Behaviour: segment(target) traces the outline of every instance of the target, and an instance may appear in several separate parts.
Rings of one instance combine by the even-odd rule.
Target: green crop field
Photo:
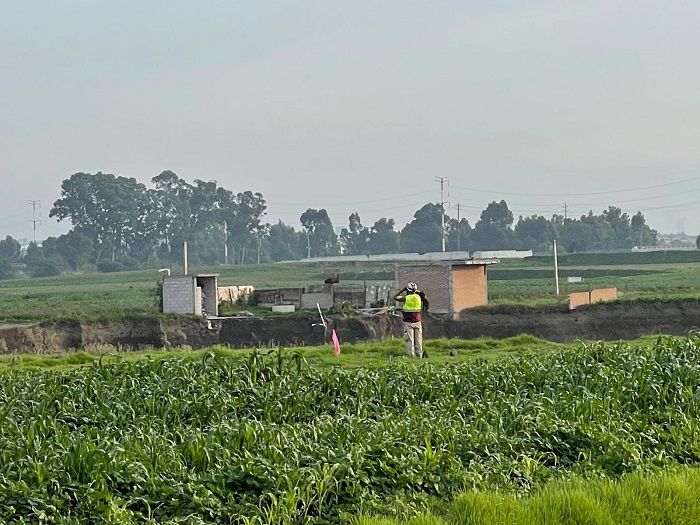
[[[93,357],[85,353],[63,356],[59,366],[8,359],[0,370],[0,520],[4,523],[112,523],[116,524],[331,523],[615,523],[603,520],[634,508],[638,523],[689,523],[697,517],[698,474],[690,467],[700,462],[700,335],[679,338],[661,337],[628,343],[551,345],[530,338],[512,339],[509,344],[484,341],[501,355],[450,361],[444,353],[452,344],[468,355],[469,342],[443,340],[432,344],[441,361],[393,359],[391,347],[383,365],[373,361],[377,356],[367,345],[348,349],[347,361],[305,359],[331,348],[234,355],[222,349],[193,355],[170,354]]]
[[[567,293],[599,287],[618,287],[621,300],[667,300],[700,298],[700,262],[693,262],[694,252],[683,252],[677,257],[670,252],[654,252],[666,255],[634,254],[602,254],[597,260],[594,254],[575,254],[564,259],[560,268],[560,297],[556,297],[551,259],[532,258],[521,261],[505,261],[489,268],[489,299],[492,304],[555,305],[566,303]],[[36,321],[62,319],[117,319],[127,317],[154,317],[159,315],[155,287],[161,276],[154,270],[100,274],[63,275],[58,277],[0,281],[0,322]],[[375,283],[391,283],[393,279],[393,265],[368,262],[357,264],[314,265],[301,263],[246,265],[204,268],[193,268],[193,272],[218,273],[220,285],[252,285],[258,288],[293,287],[323,283],[326,271],[339,271],[342,284]],[[567,284],[566,276],[581,276],[585,282],[578,284]],[[636,263],[630,262],[632,256],[639,256]]]

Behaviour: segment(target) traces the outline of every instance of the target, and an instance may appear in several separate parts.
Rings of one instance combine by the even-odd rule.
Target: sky
[[[36,214],[38,238],[64,233],[71,225],[47,217],[63,181],[76,172],[103,172],[135,178],[145,183],[166,169],[187,180],[214,180],[231,191],[259,190],[268,202],[267,223],[279,220],[299,228],[299,215],[308,208],[327,209],[336,227],[347,226],[349,214],[357,210],[366,226],[381,217],[394,217],[400,229],[424,203],[445,201],[448,215],[466,217],[473,226],[489,201],[505,199],[515,216],[596,213],[613,203],[631,215],[642,210],[650,226],[664,233],[700,234],[700,2],[694,1],[422,1],[266,1],[0,1],[0,234],[32,239],[32,201],[40,201]],[[439,177],[448,178],[441,198]]]

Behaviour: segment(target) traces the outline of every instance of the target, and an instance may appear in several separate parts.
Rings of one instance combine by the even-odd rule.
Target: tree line
[[[326,209],[309,208],[300,215],[298,225],[264,223],[267,205],[262,193],[247,191],[235,193],[212,181],[194,180],[191,184],[171,171],[165,171],[151,179],[151,188],[133,178],[101,173],[76,173],[61,183],[61,195],[50,210],[50,217],[71,222],[68,234],[47,238],[41,245],[31,244],[22,255],[18,241],[8,237],[0,242],[0,277],[12,274],[12,263],[24,262],[30,275],[53,275],[64,270],[78,270],[93,266],[102,272],[181,263],[183,241],[189,242],[191,263],[196,265],[239,264],[288,260],[344,254],[353,255],[441,251],[444,231],[446,250],[486,250],[515,249],[547,251],[555,238],[562,250],[568,252],[630,248],[636,245],[656,245],[657,232],[648,226],[641,211],[631,216],[612,205],[598,215],[591,212],[574,219],[555,214],[551,217],[536,215],[515,219],[505,200],[488,204],[473,227],[465,217],[458,220],[445,212],[443,231],[443,208],[439,203],[427,203],[415,212],[412,220],[399,230],[393,218],[383,217],[370,226],[364,225],[358,212],[351,214],[345,227],[337,234]]]

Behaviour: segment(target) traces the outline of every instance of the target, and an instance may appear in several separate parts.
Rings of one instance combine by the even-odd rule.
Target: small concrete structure
[[[163,313],[189,314],[214,317],[218,316],[217,274],[200,274],[198,275],[170,276],[164,278],[163,287]]]
[[[396,266],[396,280],[397,288],[402,288],[408,282],[415,282],[420,290],[424,291],[429,302],[431,312],[456,315],[464,309],[488,304],[487,266],[498,263],[498,260],[469,260],[465,261],[443,261],[436,263],[401,265]]]

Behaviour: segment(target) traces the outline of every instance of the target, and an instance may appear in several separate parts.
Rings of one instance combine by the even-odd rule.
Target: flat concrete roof
[[[408,267],[415,266],[413,267],[430,266],[455,266],[490,265],[497,264],[501,261],[498,259],[470,259],[466,260],[455,260],[433,261],[424,261],[426,262],[415,261],[403,264],[397,264],[397,266]]]

